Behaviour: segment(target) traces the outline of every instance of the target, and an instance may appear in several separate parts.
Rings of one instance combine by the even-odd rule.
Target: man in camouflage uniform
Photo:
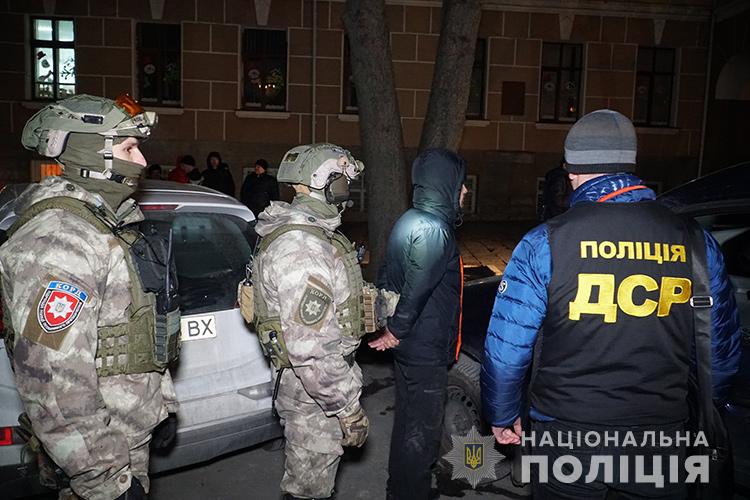
[[[132,368],[131,348],[138,347],[134,333],[151,340],[154,331],[139,331],[132,318],[155,318],[154,304],[136,304],[131,286],[132,265],[121,228],[144,219],[134,200],[130,199],[146,162],[138,148],[139,140],[147,138],[156,122],[155,113],[147,113],[126,94],[116,101],[81,94],[43,108],[29,120],[23,132],[22,145],[57,160],[64,166],[61,177],[48,177],[24,191],[15,207],[18,219],[7,242],[0,249],[0,268],[6,325],[6,344],[12,360],[18,390],[35,435],[51,458],[70,478],[71,495],[93,500],[142,499],[148,490],[149,445],[153,428],[178,408],[170,373],[165,369]],[[65,208],[69,206],[82,208],[79,214]]]
[[[254,261],[254,279],[256,303],[256,330],[280,377],[275,404],[283,426],[286,440],[285,469],[281,484],[286,499],[307,498],[328,498],[332,495],[338,466],[343,446],[362,446],[367,436],[369,422],[359,402],[362,388],[362,373],[354,358],[363,330],[361,304],[363,280],[353,245],[342,235],[335,232],[341,222],[339,206],[348,199],[348,184],[364,167],[345,150],[329,143],[295,147],[286,154],[279,167],[278,180],[292,185],[297,193],[292,203],[274,202],[260,215],[255,231],[263,238]]]

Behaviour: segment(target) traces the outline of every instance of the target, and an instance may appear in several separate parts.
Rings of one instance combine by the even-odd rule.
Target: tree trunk
[[[420,150],[431,148],[445,148],[457,152],[461,140],[465,121],[476,42],[481,15],[480,0],[443,0],[443,18],[427,113],[420,140]]]
[[[384,256],[387,240],[394,222],[408,208],[407,173],[403,148],[403,138],[394,80],[388,28],[386,21],[384,0],[347,0],[343,17],[345,28],[349,39],[352,69],[358,100],[360,133],[365,171],[365,183],[367,199],[370,262],[365,271],[366,277],[372,281]]]

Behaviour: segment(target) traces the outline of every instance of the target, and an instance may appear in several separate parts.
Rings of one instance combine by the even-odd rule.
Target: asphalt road
[[[151,500],[171,500],[240,499],[277,500],[281,497],[278,487],[282,475],[284,455],[282,441],[278,440],[216,460],[210,463],[157,476],[152,479]],[[390,361],[386,358],[376,358],[362,365],[365,378],[363,406],[370,419],[371,426],[369,438],[362,450],[355,450],[346,454],[339,469],[335,499],[384,500],[391,429],[393,420],[394,400],[393,376]],[[513,487],[508,477],[486,485],[479,484],[475,490],[464,480],[451,481],[450,475],[441,475],[433,479],[434,498],[448,499],[455,498],[469,499],[482,498],[513,499],[530,498],[530,491]],[[509,466],[502,461],[497,468],[499,474],[508,474]]]
[[[284,458],[283,441],[279,439],[202,464],[152,477],[151,500],[280,500],[281,496],[278,487],[282,475]],[[365,381],[362,403],[371,421],[370,437],[362,450],[355,450],[346,454],[339,469],[335,500],[384,500],[390,437],[394,407],[393,373],[389,357],[362,352],[367,359],[362,365]],[[450,474],[440,474],[433,477],[433,499],[531,499],[529,488],[515,488],[508,477],[509,463],[502,459],[496,468],[497,481],[479,484],[475,490],[464,480],[451,480]],[[55,493],[33,497],[37,500],[52,500],[58,497]],[[750,500],[750,496],[735,494],[735,500]]]

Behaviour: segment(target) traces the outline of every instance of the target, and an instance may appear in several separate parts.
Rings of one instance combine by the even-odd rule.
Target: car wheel
[[[492,435],[489,426],[481,417],[481,401],[479,380],[481,367],[479,363],[465,354],[461,354],[457,362],[448,372],[446,404],[437,469],[438,474],[450,478],[453,472],[452,465],[443,458],[447,454],[453,449],[453,443],[452,436],[466,436],[474,426],[481,435]],[[502,459],[495,466],[495,480],[502,479],[510,474],[510,460]],[[508,456],[508,450],[504,447],[495,444],[495,448],[504,456]],[[481,479],[478,484],[488,484],[495,481],[491,479]]]
[[[464,354],[461,354],[458,361],[448,372],[445,412],[441,438],[439,468],[445,471],[450,471],[450,464],[442,458],[453,448],[452,436],[463,436],[469,433],[473,426],[481,433],[486,434],[487,427],[483,422],[481,416],[481,403],[479,383],[480,364]]]

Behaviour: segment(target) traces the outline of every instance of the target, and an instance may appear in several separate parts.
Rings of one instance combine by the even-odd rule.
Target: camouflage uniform
[[[362,387],[362,373],[352,356],[361,341],[351,336],[344,335],[336,317],[336,305],[344,302],[352,293],[342,258],[337,257],[333,244],[305,231],[296,230],[282,234],[257,256],[257,269],[263,269],[255,281],[271,316],[279,316],[286,349],[293,368],[282,370],[276,406],[283,426],[286,443],[285,471],[281,484],[282,491],[301,498],[326,498],[332,494],[340,457],[343,453],[342,432],[337,415],[346,415],[358,408]],[[332,233],[340,224],[340,216],[325,218],[309,210],[302,201],[310,196],[298,194],[293,203],[275,202],[261,214],[256,229],[259,235],[266,236],[278,228],[291,224],[318,226]]]
[[[41,213],[20,228],[0,249],[0,268],[4,309],[15,332],[13,362],[18,390],[37,436],[51,457],[71,479],[71,486],[78,495],[93,500],[111,500],[128,490],[134,475],[148,492],[149,444],[153,428],[178,406],[169,371],[98,377],[96,371],[97,327],[118,325],[128,321],[128,307],[131,302],[130,282],[123,248],[113,234],[104,234],[82,219],[63,210],[51,209]],[[43,297],[53,281],[68,283],[82,290],[80,309],[74,308],[64,329],[53,333],[43,331],[37,318],[37,309],[47,303]],[[16,208],[17,213],[44,199],[60,196],[76,198],[92,205],[107,207],[100,197],[65,179],[51,176],[23,193]],[[108,213],[112,223],[134,223],[144,218],[133,200],[124,201],[116,214]]]

